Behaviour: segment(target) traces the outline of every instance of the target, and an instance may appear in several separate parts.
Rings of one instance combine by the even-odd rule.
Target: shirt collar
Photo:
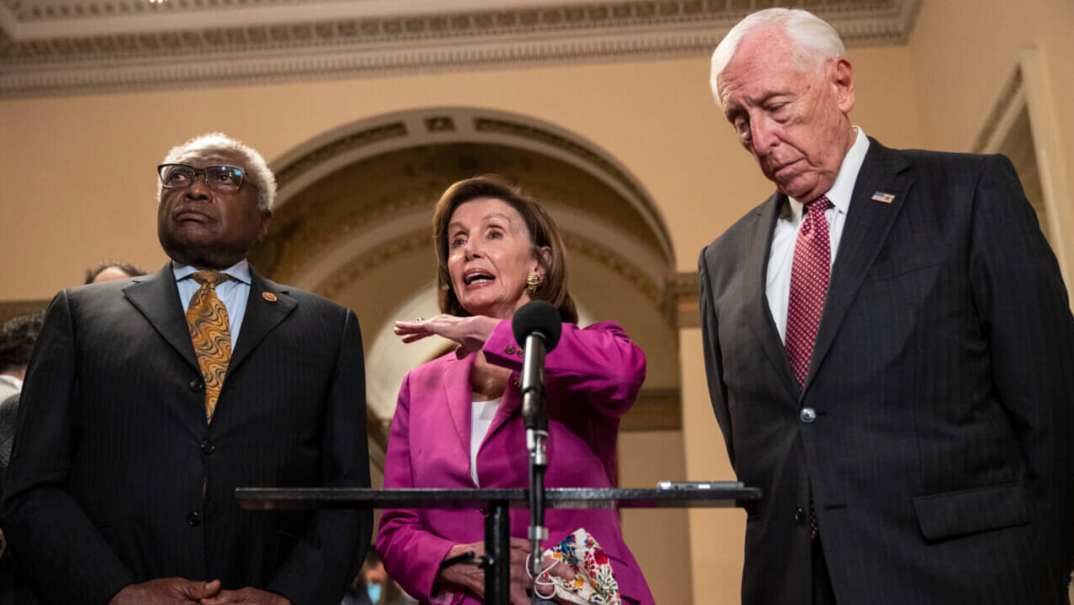
[[[251,285],[251,276],[248,260],[244,259],[222,271],[220,271],[233,279],[247,285]],[[189,278],[199,269],[189,265],[183,265],[176,262],[172,261],[173,274],[177,282]]]
[[[14,376],[4,374],[0,374],[0,381],[9,385],[21,391],[23,384],[22,380]]]
[[[862,128],[855,126],[856,134],[855,141],[845,155],[835,181],[829,191],[825,194],[836,210],[844,215],[848,213],[851,199],[856,181],[870,144],[870,143]],[[801,217],[803,209],[803,203],[792,198],[788,198],[791,215],[790,219],[796,224]]]

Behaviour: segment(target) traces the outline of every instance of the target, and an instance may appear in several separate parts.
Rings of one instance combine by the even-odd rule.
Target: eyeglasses
[[[183,164],[163,164],[158,167],[158,173],[163,187],[169,189],[182,189],[192,186],[198,177],[203,175],[208,188],[221,192],[234,192],[239,190],[245,182],[245,172],[243,168],[231,165],[216,165],[198,168]]]

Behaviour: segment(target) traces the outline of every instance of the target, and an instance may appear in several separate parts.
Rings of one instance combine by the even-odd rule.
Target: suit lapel
[[[748,323],[777,374],[794,401],[798,399],[799,389],[786,358],[784,347],[772,317],[766,295],[767,269],[772,237],[777,217],[781,207],[785,202],[785,196],[776,193],[758,210],[750,244],[749,263],[744,291],[748,297]]]
[[[493,436],[514,414],[520,410],[522,403],[520,391],[513,385],[519,378],[517,373],[513,371],[502,396],[501,403],[487,431],[484,441],[490,440]]]
[[[470,376],[476,356],[472,354],[462,359],[449,361],[442,377],[442,383],[452,423],[462,448],[468,453],[470,449],[470,421],[472,397],[472,391],[470,385]]]
[[[229,364],[228,376],[234,373],[268,334],[294,310],[298,303],[295,299],[288,295],[287,290],[263,278],[251,270],[251,285],[245,313],[237,342]]]
[[[857,178],[833,271],[828,294],[812,357],[811,367],[802,391],[803,396],[823,362],[862,283],[886,239],[894,220],[905,202],[906,196],[913,182],[907,161],[899,154],[870,139],[870,147]],[[875,192],[893,193],[894,197],[888,204],[872,200]]]
[[[200,375],[187,324],[182,309],[175,280],[172,270],[171,263],[167,263],[159,273],[147,279],[138,281],[124,288],[123,293],[136,309],[141,313],[172,348]]]
[[[442,382],[452,422],[461,445],[466,452],[470,452],[472,406],[473,396],[470,384],[470,378],[476,359],[476,354],[471,354],[461,360],[450,361],[443,374]],[[488,441],[521,407],[521,399],[518,391],[509,384],[505,390],[499,407],[487,430],[483,443]],[[516,374],[512,373],[511,381],[516,378]]]

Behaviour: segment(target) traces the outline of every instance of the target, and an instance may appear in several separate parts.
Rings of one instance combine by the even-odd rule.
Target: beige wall
[[[675,509],[635,509],[620,511],[624,536],[645,574],[657,603],[669,604],[706,603],[692,598],[691,560],[685,547],[689,542],[690,522],[686,513]],[[685,476],[682,433],[678,431],[621,432],[619,443],[620,483],[623,487],[655,487],[657,481],[680,479]]]
[[[1045,179],[1051,179],[1057,195],[1054,218],[1064,236],[1056,252],[1067,265],[1067,279],[1071,278],[1069,265],[1074,259],[1074,209],[1071,205],[1071,180],[1074,176],[1074,109],[1069,102],[1074,96],[1074,4],[1066,0],[1028,0],[1013,3],[1000,0],[947,0],[940,2],[924,2],[909,47],[914,67],[915,84],[921,108],[922,146],[957,151],[969,150],[985,126],[990,111],[1000,98],[1005,84],[1025,54],[1031,54],[1030,66],[1040,69],[1029,82],[1030,109],[1037,137],[1038,153]],[[951,33],[953,24],[959,24],[956,35]]]

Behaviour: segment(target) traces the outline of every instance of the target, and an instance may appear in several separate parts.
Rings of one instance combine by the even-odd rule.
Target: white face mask
[[[551,562],[534,580],[534,589],[538,596],[545,600],[558,599],[563,602],[581,605],[622,605],[617,582],[614,577],[611,562],[594,537],[587,532],[583,527],[569,535],[558,545],[543,552],[543,559]],[[567,580],[550,572],[558,566],[564,566],[574,573],[574,580]]]

